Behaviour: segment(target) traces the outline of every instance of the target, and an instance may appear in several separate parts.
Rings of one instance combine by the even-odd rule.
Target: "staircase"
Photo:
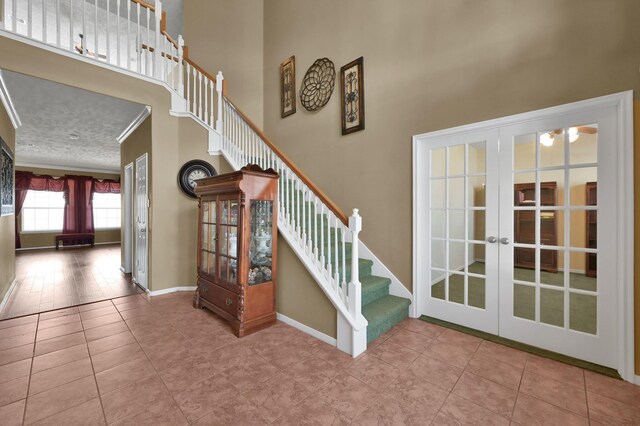
[[[73,52],[81,59],[99,62],[117,71],[124,71],[160,82],[172,95],[171,115],[191,117],[209,131],[208,153],[223,156],[236,171],[248,164],[257,164],[264,169],[271,168],[279,172],[278,229],[337,310],[337,347],[355,357],[366,350],[367,344],[408,316],[412,296],[384,265],[358,239],[362,224],[356,208],[349,218],[235,105],[227,98],[222,72],[213,77],[191,60],[181,35],[175,41],[166,31],[166,19],[159,0],[153,6],[141,0],[107,0],[104,10],[89,1],[83,1],[80,10],[73,10],[74,2],[69,3],[69,9],[47,8],[46,18],[42,19],[42,3],[29,0],[4,1],[3,16],[7,17],[0,35],[40,42],[43,48]]]

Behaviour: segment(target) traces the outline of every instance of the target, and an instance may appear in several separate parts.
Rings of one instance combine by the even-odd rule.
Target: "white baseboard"
[[[14,278],[5,295],[0,303],[0,313],[4,309],[9,299],[17,284],[17,280],[18,279]]]
[[[53,249],[57,248],[54,245],[50,246],[44,246],[34,247],[20,248],[14,250],[18,251],[43,250],[48,249]],[[110,245],[121,244],[120,240],[114,242],[106,242],[94,243],[94,246],[103,245]],[[86,245],[76,246],[79,247],[85,247],[90,245],[88,244],[84,244]],[[60,247],[62,248],[66,247],[64,245]],[[66,246],[69,247],[77,247],[75,246]]]
[[[636,375],[635,378],[635,384],[640,386],[640,375]]]
[[[336,339],[325,334],[308,326],[286,316],[280,313],[277,313],[277,318],[283,322],[324,342],[333,346],[337,346],[337,341]]]
[[[157,290],[154,291],[146,290],[148,295],[154,297],[152,296],[156,296],[163,295],[178,292],[180,292],[195,291],[197,287],[195,286],[176,286],[178,287],[173,287],[165,289]]]

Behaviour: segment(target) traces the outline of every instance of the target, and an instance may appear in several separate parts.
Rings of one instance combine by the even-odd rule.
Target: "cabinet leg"
[[[198,294],[197,293],[193,296],[192,303],[193,307],[197,309],[200,309],[201,307],[200,302],[200,298]]]

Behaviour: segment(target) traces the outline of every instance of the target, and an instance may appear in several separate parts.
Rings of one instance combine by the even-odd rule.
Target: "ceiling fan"
[[[569,142],[572,143],[576,141],[579,137],[581,133],[584,134],[597,134],[597,128],[589,126],[576,126],[568,128],[567,132],[569,137]],[[540,143],[545,146],[552,146],[554,142],[557,137],[563,137],[564,129],[558,129],[551,131],[547,132],[540,135]]]

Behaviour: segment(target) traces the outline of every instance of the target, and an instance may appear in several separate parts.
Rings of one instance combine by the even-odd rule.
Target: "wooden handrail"
[[[236,111],[256,134],[263,140],[265,144],[269,146],[278,156],[322,201],[336,216],[342,223],[348,226],[348,218],[333,201],[312,182],[278,147],[274,145],[266,135],[228,98],[224,96],[227,101]]]
[[[134,3],[140,4],[141,6],[146,8],[150,10],[155,12],[155,6],[145,2],[144,0],[130,0]]]

